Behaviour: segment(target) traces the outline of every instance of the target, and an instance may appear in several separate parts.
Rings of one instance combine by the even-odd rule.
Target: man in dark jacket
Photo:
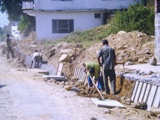
[[[7,51],[7,59],[9,59],[9,53],[11,53],[13,59],[14,57],[14,53],[11,45],[11,41],[9,37],[11,35],[7,34],[6,36],[7,38],[6,39]]]
[[[102,41],[103,47],[99,50],[98,57],[98,62],[101,67],[102,65],[103,71],[103,76],[105,91],[108,95],[109,94],[115,94],[116,88],[116,79],[115,70],[114,68],[116,64],[116,59],[115,50],[109,46],[108,45],[108,41],[109,40],[105,39],[103,40]],[[108,77],[110,78],[111,88],[111,93],[110,92],[110,90],[108,84]],[[100,60],[101,57],[101,62]]]

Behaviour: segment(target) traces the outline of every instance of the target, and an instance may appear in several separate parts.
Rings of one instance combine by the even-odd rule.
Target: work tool
[[[91,75],[90,78],[93,84],[101,97],[102,100],[105,100],[100,91],[97,87],[94,81],[95,80],[95,76],[94,75],[92,79]]]

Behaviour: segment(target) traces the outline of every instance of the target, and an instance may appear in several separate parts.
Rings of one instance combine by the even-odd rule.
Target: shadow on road
[[[0,88],[2,88],[6,86],[7,85],[0,85]]]

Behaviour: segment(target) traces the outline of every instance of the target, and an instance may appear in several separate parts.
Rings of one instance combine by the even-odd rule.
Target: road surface
[[[0,72],[0,120],[81,120],[85,119],[84,120],[92,118],[92,116],[96,115],[100,117],[100,118],[104,118],[100,116],[99,116],[97,112],[98,112],[97,106],[94,105],[90,98],[77,97],[75,92],[70,92],[66,91],[63,87],[63,85],[58,85],[54,83],[46,82],[41,79],[41,77],[33,77],[33,73],[32,73],[28,71],[27,72],[25,68],[13,68],[15,67],[2,56],[0,56],[0,65],[1,63]],[[90,108],[93,110],[96,108],[97,110],[91,113],[86,113],[90,110],[88,106],[94,106]]]
[[[142,115],[138,112],[131,109],[124,109],[114,108],[110,110],[113,112],[108,113],[108,108],[100,108],[95,105],[90,98],[77,96],[75,92],[71,91],[66,91],[63,84],[58,84],[54,82],[44,82],[41,76],[34,76],[38,74],[36,74],[30,70],[19,66],[17,69],[15,66],[15,60],[6,61],[6,57],[0,55],[0,113],[0,120],[123,120],[127,119],[138,120],[139,117],[142,120],[147,120],[147,118]]]

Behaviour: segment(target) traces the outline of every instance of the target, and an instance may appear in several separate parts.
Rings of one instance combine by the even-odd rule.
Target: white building
[[[110,10],[129,8],[127,7],[134,4],[136,0],[22,0],[23,2],[23,9],[24,13],[27,13],[28,15],[35,16],[36,22],[36,37],[37,41],[43,40],[56,39],[61,38],[67,35],[72,32],[79,31],[83,31],[91,29],[96,27],[102,25],[104,20],[103,16],[105,11]]]
[[[11,34],[15,39],[20,40],[20,31],[18,29],[18,22],[12,22],[11,29]]]

